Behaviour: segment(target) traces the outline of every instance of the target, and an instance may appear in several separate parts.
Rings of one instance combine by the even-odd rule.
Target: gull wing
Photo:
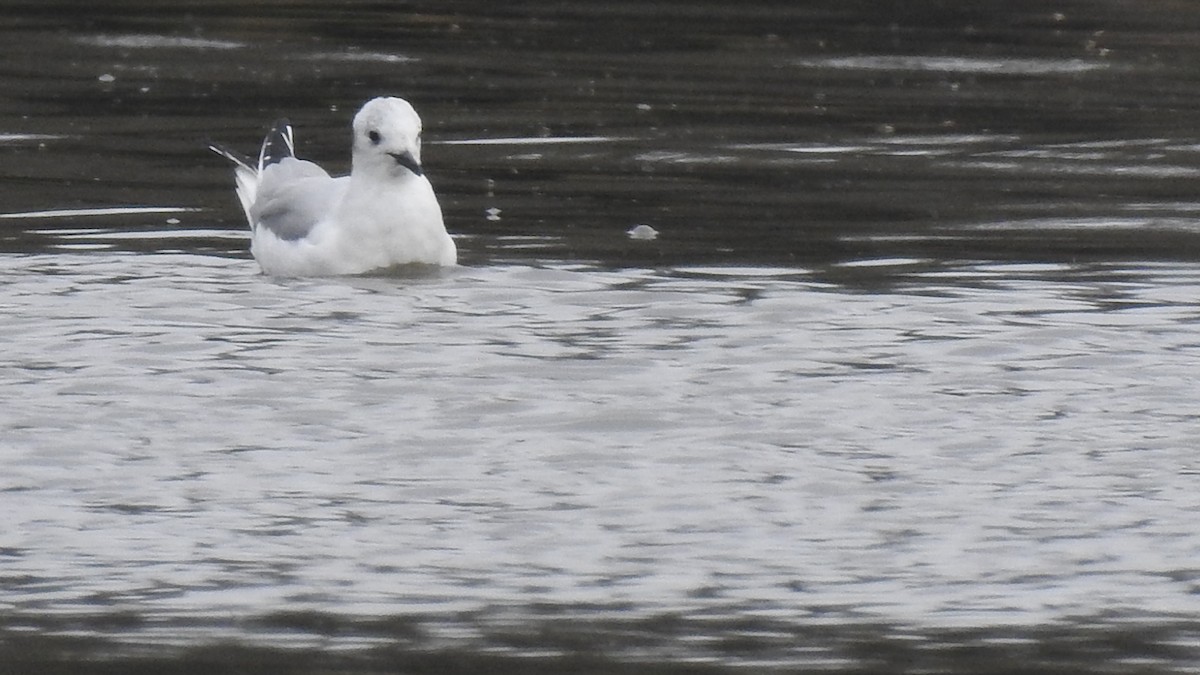
[[[284,240],[299,240],[307,236],[315,226],[329,215],[341,200],[348,182],[346,178],[335,179],[314,163],[292,157],[286,157],[266,166],[261,172],[256,199],[250,210],[250,220],[255,228],[262,227]]]

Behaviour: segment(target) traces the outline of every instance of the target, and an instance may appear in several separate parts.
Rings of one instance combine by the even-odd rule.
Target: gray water
[[[0,328],[0,657],[9,672],[1127,672],[1189,672],[1200,663],[1200,461],[1196,453],[1200,257],[1194,33],[1200,10],[1179,4],[1086,3],[876,7],[866,3],[443,5],[416,10],[278,2],[270,11],[213,3],[184,10],[63,3],[64,11],[15,7],[0,19]],[[292,118],[302,154],[344,169],[348,120],[362,100],[385,92],[410,97],[426,119],[425,161],[465,264],[441,274],[290,280],[259,275],[223,162],[202,149],[214,137],[251,151],[273,116]],[[628,237],[637,224],[655,228],[657,239]]]

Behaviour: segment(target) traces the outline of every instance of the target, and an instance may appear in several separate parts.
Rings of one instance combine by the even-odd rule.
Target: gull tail
[[[251,214],[251,209],[256,200],[261,173],[268,166],[295,155],[295,147],[292,127],[287,119],[279,119],[263,140],[256,166],[253,160],[219,143],[211,141],[207,143],[209,149],[231,161],[234,165],[236,193],[248,222],[253,229],[255,220]]]
[[[256,199],[260,171],[250,164],[252,160],[218,143],[210,141],[207,144],[209,149],[233,162],[236,188],[236,193],[248,223],[253,229],[253,219],[251,215],[251,208]]]

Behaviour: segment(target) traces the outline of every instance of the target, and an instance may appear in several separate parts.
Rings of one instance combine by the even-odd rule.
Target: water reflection
[[[981,58],[953,56],[884,56],[832,57],[821,59],[800,59],[795,65],[821,69],[838,69],[879,71],[928,72],[950,74],[1006,75],[1029,76],[1075,74],[1106,68],[1111,64],[1101,61],[1088,61],[1081,59]]]

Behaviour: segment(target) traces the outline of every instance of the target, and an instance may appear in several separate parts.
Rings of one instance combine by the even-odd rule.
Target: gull
[[[420,163],[421,120],[412,106],[402,98],[380,97],[366,102],[353,119],[352,169],[349,175],[335,178],[313,162],[296,158],[292,127],[286,119],[278,121],[264,139],[256,164],[219,144],[210,142],[209,148],[233,162],[236,193],[251,229],[251,252],[265,274],[281,276],[314,276],[360,274],[380,269],[413,264],[448,266],[456,264],[456,246],[444,227],[441,208]]]

